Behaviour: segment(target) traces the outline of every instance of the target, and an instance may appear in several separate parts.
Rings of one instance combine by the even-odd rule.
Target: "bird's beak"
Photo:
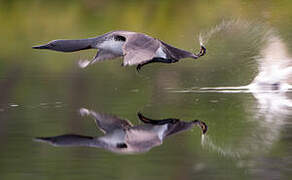
[[[47,43],[46,45],[34,46],[31,48],[36,49],[49,49],[50,47]]]

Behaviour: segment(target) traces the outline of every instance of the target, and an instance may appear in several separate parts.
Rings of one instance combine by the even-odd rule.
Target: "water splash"
[[[220,155],[226,157],[236,158],[240,158],[242,156],[242,152],[232,150],[232,148],[230,147],[228,148],[224,147],[224,148],[219,146],[214,143],[210,137],[206,135],[202,135],[201,142],[202,147],[218,153]]]
[[[259,36],[266,37],[264,36],[269,36],[270,33],[271,35],[272,29],[268,28],[263,24],[256,22],[251,22],[238,19],[234,19],[232,20],[224,20],[219,24],[213,27],[209,30],[204,33],[200,33],[199,38],[200,44],[208,44],[209,40],[214,39],[221,35],[225,38],[226,38],[226,34],[238,35],[241,36],[244,34],[248,34],[248,36],[243,36],[253,40],[253,42],[250,42],[250,45],[258,45],[264,40],[263,38],[259,38]]]
[[[224,21],[203,34],[203,33],[199,35],[200,44],[207,44],[210,39],[218,38],[221,34],[224,41],[228,36],[237,37],[243,37],[241,40],[248,44],[251,47],[243,46],[248,49],[243,49],[241,53],[247,53],[252,50],[257,49],[258,53],[250,57],[241,58],[242,60],[251,65],[246,67],[257,70],[257,72],[254,78],[248,85],[238,86],[203,87],[201,88],[191,88],[179,90],[170,89],[170,92],[181,93],[191,93],[189,92],[198,93],[209,92],[232,93],[256,93],[263,92],[261,93],[274,92],[290,92],[292,89],[292,58],[288,56],[286,46],[275,30],[260,23],[252,23],[247,21],[235,20]],[[244,42],[238,41],[239,44]],[[227,63],[235,63],[233,62],[224,62]],[[229,59],[233,61],[235,59]]]
[[[288,57],[285,44],[283,42],[279,37],[270,35],[267,40],[267,44],[263,48],[260,53],[260,54],[256,60],[258,63],[258,70],[259,72],[254,79],[250,84],[245,86],[231,87],[210,87],[200,88],[200,90],[221,90],[220,92],[224,92],[223,90],[236,90],[231,92],[238,92],[237,90],[244,90],[239,92],[252,92],[257,93],[264,92],[262,93],[273,92],[291,92],[292,88],[291,82],[292,78],[292,58]]]
[[[292,91],[292,58],[288,55],[285,43],[282,40],[274,30],[267,28],[262,28],[265,26],[248,23],[243,23],[239,21],[226,21],[213,28],[208,32],[200,36],[200,43],[208,43],[209,40],[215,37],[220,33],[224,31],[234,32],[234,28],[238,34],[241,31],[250,31],[254,38],[250,38],[254,40],[249,42],[251,46],[258,49],[258,53],[254,56],[248,58],[253,60],[255,66],[256,64],[257,73],[247,85],[235,86],[201,87],[195,87],[183,89],[168,89],[169,92],[176,93],[251,93],[254,97],[256,102],[252,108],[249,104],[247,110],[251,110],[253,114],[252,120],[255,124],[250,132],[240,140],[239,145],[235,147],[219,144],[210,135],[202,137],[202,144],[203,148],[216,152],[221,155],[226,157],[237,158],[241,163],[245,156],[256,157],[260,153],[269,151],[275,142],[277,142],[280,137],[281,129],[291,120],[292,110],[292,99],[288,96]],[[254,164],[254,158],[249,158],[247,162]],[[265,29],[262,35],[259,33],[261,29]]]
[[[92,61],[86,60],[79,60],[78,62],[78,66],[83,69],[87,67],[89,64],[90,66],[90,62]]]

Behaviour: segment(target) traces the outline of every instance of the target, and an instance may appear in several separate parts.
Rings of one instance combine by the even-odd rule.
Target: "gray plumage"
[[[202,56],[206,53],[205,47],[201,45],[201,49],[199,55],[180,49],[176,48],[160,40],[141,33],[125,31],[113,31],[94,38],[83,39],[77,40],[56,40],[52,41],[47,44],[39,46],[35,46],[32,48],[39,49],[48,49],[57,51],[68,52],[72,52],[87,49],[100,49],[95,57],[95,58],[90,61],[86,61],[80,62],[80,67],[86,67],[89,65],[100,61],[122,57],[124,58],[122,65],[138,65],[137,70],[138,70],[144,65],[154,62],[169,63],[173,63],[178,61],[183,58],[191,58],[196,59]]]
[[[207,127],[205,123],[197,120],[189,122],[179,121],[181,120],[176,119],[152,120],[143,116],[142,114],[138,113],[139,119],[145,124],[133,126],[130,122],[111,115],[99,113],[82,108],[79,112],[83,115],[87,115],[92,116],[97,126],[103,133],[104,131],[105,135],[100,137],[96,137],[86,136],[74,134],[66,134],[58,136],[48,137],[40,137],[36,138],[37,141],[44,142],[48,143],[55,146],[84,146],[101,148],[117,153],[139,153],[148,151],[153,147],[161,145],[165,137],[175,134],[179,132],[187,130],[191,128],[195,125],[197,125],[201,127],[203,134],[207,132]]]

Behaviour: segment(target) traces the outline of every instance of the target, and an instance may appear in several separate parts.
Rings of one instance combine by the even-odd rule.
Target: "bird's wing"
[[[78,62],[80,67],[83,68],[84,68],[97,62],[100,62],[101,61],[113,59],[121,56],[122,55],[118,54],[105,50],[99,50],[96,55],[93,59],[89,61],[90,60],[79,60],[79,62]]]
[[[127,37],[126,40],[125,44],[123,45],[124,59],[124,65],[130,65],[139,64],[147,61],[152,59],[155,55],[156,51],[159,47],[160,46],[160,42],[158,40],[146,35],[136,33],[138,34],[133,34]]]
[[[121,129],[126,129],[132,127],[132,125],[129,121],[120,119],[121,118],[115,117],[115,116],[102,113],[98,113],[94,111],[88,110],[84,108],[81,108],[80,111],[81,115],[85,115],[83,114],[89,115],[94,118],[95,121],[98,128],[105,133],[110,133],[116,130]]]
[[[96,55],[91,64],[92,64],[97,61],[100,61],[113,59],[117,57],[119,57],[122,55],[118,54],[105,50],[99,50]]]

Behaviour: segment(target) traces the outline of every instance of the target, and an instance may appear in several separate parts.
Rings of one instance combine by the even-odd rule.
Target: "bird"
[[[194,125],[198,125],[201,129],[204,135],[207,131],[207,125],[203,121],[195,120],[188,122],[180,121],[179,119],[171,118],[164,119],[160,120],[154,120],[146,117],[140,113],[137,114],[139,118],[144,124],[133,126],[128,120],[124,120],[113,115],[106,114],[93,111],[85,108],[81,108],[80,111],[81,115],[86,115],[91,116],[94,120],[97,128],[101,130],[105,135],[103,136],[96,137],[74,134],[65,134],[57,136],[45,137],[38,137],[34,140],[41,142],[48,143],[54,146],[68,147],[77,146],[82,146],[100,148],[116,153],[123,154],[135,154],[149,151],[153,147],[161,145],[163,141],[167,136],[191,129]]]
[[[124,31],[112,31],[102,35],[92,38],[72,40],[53,40],[46,44],[38,46],[34,46],[31,48],[38,49],[45,49],[64,52],[72,52],[89,49],[98,49],[96,56],[90,61],[79,61],[79,65],[82,69],[90,65],[102,61],[116,58],[123,57],[123,61],[122,66],[133,65],[137,65],[136,69],[139,71],[144,65],[157,62],[164,63],[173,63],[177,62],[181,59],[186,58],[191,58],[196,59],[206,54],[206,49],[202,43],[200,46],[200,52],[196,54],[177,48],[166,43],[161,40],[157,39],[145,34],[136,32]]]

